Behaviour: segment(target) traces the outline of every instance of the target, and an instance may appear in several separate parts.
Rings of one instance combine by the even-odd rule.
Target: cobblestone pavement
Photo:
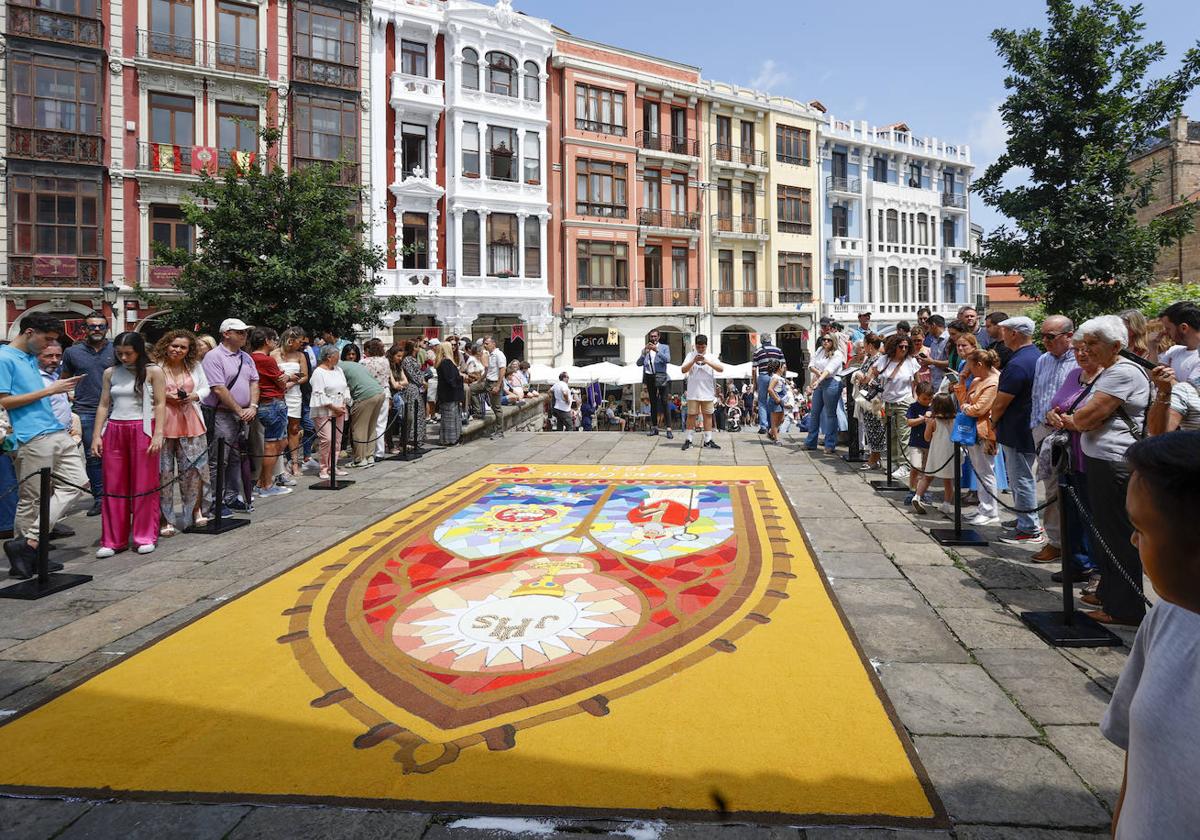
[[[772,465],[850,622],[877,671],[955,825],[948,831],[569,821],[517,821],[348,809],[15,799],[0,797],[0,840],[111,838],[367,838],[477,840],[521,833],[545,837],[720,838],[724,840],[926,840],[930,838],[1063,840],[1104,835],[1121,780],[1122,754],[1101,738],[1097,726],[1126,656],[1133,633],[1122,631],[1125,648],[1052,649],[1024,628],[1017,615],[1025,609],[1054,609],[1059,602],[1047,568],[1027,562],[1029,552],[1000,545],[946,552],[929,538],[927,528],[947,525],[940,515],[917,518],[866,486],[854,465],[789,445],[764,447],[761,435],[718,435],[722,450],[680,450],[681,441],[629,433],[522,433],[432,453],[413,463],[387,463],[349,476],[358,483],[337,493],[299,492],[258,504],[251,526],[217,537],[178,535],[147,557],[126,552],[104,560],[93,559],[100,521],[75,515],[68,521],[80,534],[61,543],[67,570],[93,573],[95,582],[36,602],[0,601],[0,715],[8,715],[55,693],[176,627],[435,489],[489,463]]]

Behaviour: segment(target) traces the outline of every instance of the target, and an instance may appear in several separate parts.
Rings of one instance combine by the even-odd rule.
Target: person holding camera
[[[211,391],[200,360],[198,341],[192,332],[180,329],[168,332],[156,343],[153,356],[163,370],[165,398],[163,426],[163,445],[159,458],[159,481],[163,488],[160,497],[160,536],[169,537],[175,534],[177,528],[185,529],[191,525],[202,526],[208,523],[200,511],[208,482],[208,465],[206,427],[199,402]],[[177,475],[183,514],[176,518],[174,506],[174,482]]]
[[[649,436],[659,435],[658,423],[660,418],[666,429],[666,438],[673,439],[666,398],[669,381],[668,366],[670,359],[670,351],[666,345],[659,342],[659,334],[656,329],[648,335],[647,343],[637,361],[643,372],[643,384],[650,401]]]
[[[724,368],[717,359],[707,354],[708,340],[706,335],[696,335],[693,352],[684,361],[682,371],[687,378],[687,415],[696,417],[696,426],[703,430],[703,448],[720,449],[713,438],[714,418],[714,405],[716,397],[715,372],[721,372]],[[693,430],[687,427],[683,450],[689,449],[693,444]]]

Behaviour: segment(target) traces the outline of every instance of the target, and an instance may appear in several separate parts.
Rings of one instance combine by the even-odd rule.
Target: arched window
[[[892,209],[886,210],[886,236],[887,242],[894,243],[899,243],[899,222],[898,211]]]
[[[478,54],[474,49],[466,48],[462,52],[462,86],[464,89],[479,90],[479,73]]]
[[[539,67],[534,61],[526,61],[524,64],[524,72],[523,83],[524,87],[523,98],[529,101],[539,101],[540,97],[540,88]]]
[[[927,303],[931,301],[929,281],[929,269],[920,267],[917,271],[917,301],[920,303]]]
[[[888,301],[894,303],[899,302],[901,298],[900,272],[898,267],[888,267],[887,272]]]
[[[486,88],[488,92],[513,97],[517,96],[517,79],[516,62],[512,57],[502,52],[493,51],[486,54],[487,72]]]

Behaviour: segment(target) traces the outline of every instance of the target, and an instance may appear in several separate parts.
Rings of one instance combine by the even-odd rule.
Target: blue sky
[[[834,116],[879,124],[906,121],[916,134],[971,144],[977,174],[1004,148],[1005,132],[995,107],[1004,98],[1003,67],[988,36],[993,29],[1043,27],[1045,19],[1043,0],[913,0],[907,3],[867,0],[851,4],[805,0],[513,0],[518,10],[547,19],[576,35],[699,66],[705,77],[744,84],[806,101],[819,98]],[[1164,42],[1169,57],[1156,68],[1158,76],[1173,70],[1185,50],[1200,38],[1200,2],[1196,0],[1145,0],[1146,37]],[[1003,219],[975,198],[972,218],[990,230]],[[1200,120],[1200,91],[1193,91],[1184,112]]]

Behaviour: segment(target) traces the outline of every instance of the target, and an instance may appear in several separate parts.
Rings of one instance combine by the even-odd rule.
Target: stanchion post
[[[954,529],[931,529],[930,536],[942,546],[985,546],[989,543],[974,529],[962,530],[961,514],[961,446],[953,443],[954,494]]]
[[[199,526],[194,525],[186,529],[187,533],[221,534],[250,524],[250,520],[223,516],[224,502],[224,493],[227,476],[227,449],[228,445],[224,438],[217,436],[216,441],[216,449],[217,461],[213,498],[212,517],[205,525]]]
[[[843,456],[843,460],[848,463],[860,463],[866,460],[863,456],[859,441],[859,427],[852,395],[853,391],[852,374],[846,376],[843,386],[845,395],[845,409],[847,414],[848,428],[848,449],[847,454]]]
[[[327,490],[336,491],[355,484],[353,480],[339,481],[337,476],[339,449],[339,442],[337,418],[331,415],[328,419],[330,427],[330,439],[329,446],[330,456],[329,477],[327,482],[319,481],[309,487],[314,490]],[[349,418],[347,412],[347,430],[349,426]]]
[[[893,439],[893,420],[892,413],[885,410],[886,458],[886,480],[875,480],[870,482],[871,487],[880,493],[895,492],[908,492],[908,488],[893,481],[893,461],[892,457]]]
[[[1061,575],[1062,579],[1062,611],[1030,611],[1021,613],[1020,617],[1034,633],[1051,645],[1066,647],[1086,647],[1119,646],[1123,642],[1112,631],[1090,617],[1075,610],[1070,553],[1072,543],[1067,506],[1073,503],[1071,477],[1065,469],[1059,473],[1057,486],[1061,533],[1062,559]],[[1052,458],[1057,465],[1063,463],[1065,443],[1056,443]]]
[[[39,516],[36,576],[28,580],[0,589],[0,598],[24,600],[36,600],[93,580],[91,575],[61,573],[51,573],[49,567],[50,529],[50,501],[53,490],[52,467],[44,467],[39,470]]]

